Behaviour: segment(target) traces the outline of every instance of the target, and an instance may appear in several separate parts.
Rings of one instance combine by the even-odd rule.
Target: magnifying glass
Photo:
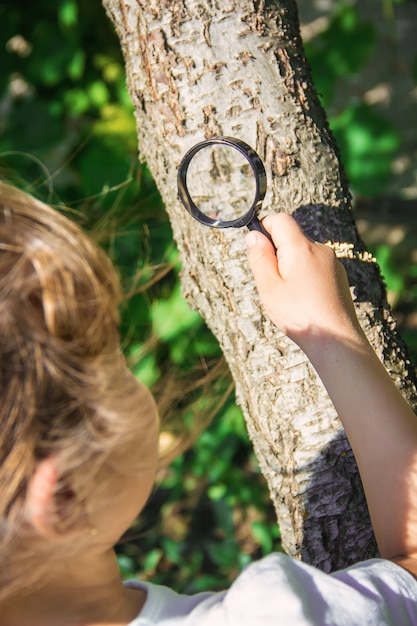
[[[266,173],[261,157],[247,144],[239,139],[228,137],[217,137],[205,140],[193,146],[184,156],[179,167],[177,181],[179,198],[188,212],[201,223],[207,226],[219,228],[238,228],[246,226],[250,230],[257,230],[266,236],[273,243],[270,236],[263,227],[257,216],[266,192]]]

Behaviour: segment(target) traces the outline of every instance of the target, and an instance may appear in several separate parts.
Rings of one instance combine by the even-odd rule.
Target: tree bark
[[[127,82],[136,113],[140,152],[151,170],[167,208],[182,261],[182,290],[190,305],[199,311],[220,343],[236,385],[236,393],[263,473],[267,481],[281,530],[285,551],[329,572],[377,553],[356,464],[337,415],[318,377],[305,355],[264,317],[247,262],[243,231],[235,229],[217,231],[198,224],[186,213],[177,198],[176,178],[178,165],[185,151],[202,139],[220,135],[233,135],[254,146],[267,167],[268,189],[262,212],[286,211],[293,214],[310,237],[320,241],[330,241],[346,266],[361,324],[393,378],[412,404],[417,399],[412,368],[390,313],[378,267],[360,240],[352,216],[350,198],[334,141],[314,89],[301,42],[296,4],[288,0],[103,0],[118,33],[126,64]]]

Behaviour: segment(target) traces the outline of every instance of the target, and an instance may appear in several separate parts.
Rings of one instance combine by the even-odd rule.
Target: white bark
[[[336,413],[322,385],[304,354],[271,325],[264,317],[247,263],[243,231],[207,229],[190,218],[177,200],[176,179],[178,165],[185,151],[198,141],[219,134],[239,137],[254,147],[266,163],[269,189],[264,204],[264,212],[283,210],[294,214],[312,238],[350,244],[336,246],[346,261],[363,326],[398,381],[410,398],[415,391],[401,342],[397,343],[378,270],[364,253],[350,213],[349,197],[323,111],[318,103],[302,51],[296,9],[292,0],[270,2],[243,0],[103,0],[119,36],[126,63],[128,85],[136,113],[140,151],[150,167],[168,210],[183,264],[182,289],[191,306],[200,312],[220,343],[235,381],[238,401],[243,410],[251,438],[276,509],[286,552],[329,570],[375,554],[375,547],[356,466]]]

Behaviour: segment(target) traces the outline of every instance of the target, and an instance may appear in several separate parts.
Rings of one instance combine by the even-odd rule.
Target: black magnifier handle
[[[275,250],[276,250],[274,243],[271,236],[270,235],[266,230],[259,219],[256,216],[254,219],[250,221],[247,225],[248,230],[255,230],[266,236],[273,245]]]
[[[266,236],[275,248],[272,238],[262,225],[257,216],[266,192],[266,174],[263,162],[253,148],[238,138],[221,136],[205,140],[194,145],[185,155],[180,164],[177,177],[179,198],[186,209],[194,218],[204,225],[217,228],[240,228],[245,226],[250,230],[256,230]],[[250,165],[256,188],[253,201],[248,210],[242,215],[235,219],[222,220],[204,213],[194,201],[187,185],[187,176],[189,165],[198,152],[214,145],[222,145],[235,149]]]

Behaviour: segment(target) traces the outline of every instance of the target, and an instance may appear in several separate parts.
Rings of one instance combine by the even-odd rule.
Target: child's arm
[[[417,418],[392,381],[361,330],[354,309],[344,268],[328,246],[310,241],[303,234],[294,220],[289,215],[280,214],[266,217],[262,223],[271,234],[277,249],[276,257],[270,243],[262,234],[252,231],[248,236],[249,260],[261,299],[271,320],[303,349],[312,362],[326,387],[346,431],[358,464],[378,545],[382,556],[389,559],[399,556],[417,558]],[[417,574],[417,561],[411,560],[406,568]]]

